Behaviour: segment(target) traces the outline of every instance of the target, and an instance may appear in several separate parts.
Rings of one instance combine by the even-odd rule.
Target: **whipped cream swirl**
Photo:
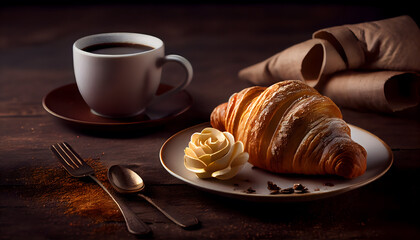
[[[193,172],[200,178],[208,178],[212,177],[223,180],[229,179],[233,177],[241,170],[243,166],[248,160],[249,156],[247,152],[244,152],[244,147],[243,143],[239,141],[235,142],[233,135],[228,132],[222,132],[214,128],[205,128],[199,133],[194,133],[191,137],[188,147],[184,151],[184,165],[189,171]]]

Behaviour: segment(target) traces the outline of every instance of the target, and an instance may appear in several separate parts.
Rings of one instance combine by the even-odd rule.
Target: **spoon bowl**
[[[108,177],[109,181],[116,191],[117,191],[124,194],[125,193],[133,193],[138,192],[144,190],[145,186],[145,185],[142,178],[135,172],[129,168],[123,167],[119,165],[114,165],[109,168],[108,173]]]
[[[193,216],[184,213],[180,214],[172,209],[170,210],[164,210],[160,207],[150,198],[140,193],[145,188],[145,184],[142,178],[134,171],[130,169],[120,165],[112,165],[108,170],[108,179],[111,184],[116,191],[123,194],[132,193],[137,193],[137,197],[138,196],[146,200],[156,208],[168,218],[179,226],[183,228],[191,228],[199,225],[199,221]]]

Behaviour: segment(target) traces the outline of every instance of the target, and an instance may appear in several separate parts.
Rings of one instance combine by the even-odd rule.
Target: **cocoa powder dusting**
[[[77,178],[70,176],[62,167],[58,166],[54,168],[41,168],[32,169],[26,183],[35,189],[35,195],[31,196],[31,200],[36,201],[43,205],[54,204],[63,209],[65,215],[75,215],[88,218],[94,223],[99,223],[123,221],[122,215],[120,213],[118,208],[111,198],[106,194],[102,188],[95,183],[89,178]],[[84,160],[95,170],[95,175],[109,190],[113,188],[106,179],[107,169],[99,160],[99,158],[88,158]]]

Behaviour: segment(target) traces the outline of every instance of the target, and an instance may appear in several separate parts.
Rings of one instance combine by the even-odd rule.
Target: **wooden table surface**
[[[201,223],[198,229],[184,230],[176,226],[145,202],[135,197],[123,198],[152,229],[154,239],[391,239],[414,239],[420,237],[419,205],[420,137],[420,110],[416,109],[396,114],[369,113],[343,109],[344,118],[347,122],[365,129],[378,136],[390,146],[394,155],[394,164],[386,174],[370,184],[334,197],[314,201],[291,203],[262,203],[236,200],[201,191],[171,176],[160,164],[159,151],[163,143],[176,132],[199,123],[209,121],[209,115],[215,106],[227,100],[230,95],[250,85],[237,79],[237,74],[240,69],[262,60],[287,47],[310,38],[312,32],[325,27],[380,19],[415,12],[410,6],[396,7],[327,4],[247,5],[172,4],[146,5],[101,5],[88,4],[71,6],[43,5],[10,5],[0,8],[0,228],[0,239],[135,239],[127,231],[121,218],[113,213],[108,220],[92,207],[84,212],[79,208],[89,203],[75,202],[75,197],[83,198],[85,193],[98,192],[100,206],[109,200],[93,182],[75,180],[69,177],[49,150],[51,143],[67,141],[85,158],[91,159],[104,168],[117,164],[130,165],[141,174],[147,185],[148,194],[161,204],[197,216]],[[43,109],[40,101],[50,91],[65,84],[74,83],[71,48],[74,41],[83,36],[96,33],[117,31],[148,33],[164,40],[167,53],[177,53],[190,60],[194,69],[194,80],[187,90],[195,101],[189,111],[173,120],[156,128],[131,131],[119,134],[105,132],[99,133],[76,129],[54,118]],[[164,81],[168,83],[176,82],[179,71],[176,67],[168,67],[164,72]],[[417,21],[419,17],[411,15]]]

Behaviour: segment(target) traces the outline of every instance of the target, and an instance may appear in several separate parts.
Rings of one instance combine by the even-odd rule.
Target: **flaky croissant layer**
[[[281,173],[312,174],[323,175],[328,174],[337,175],[347,178],[354,178],[363,174],[366,170],[366,150],[350,138],[350,129],[342,118],[341,111],[329,98],[321,95],[314,89],[299,81],[291,80],[277,83],[267,88],[258,86],[247,88],[231,96],[228,102],[220,105],[214,109],[211,115],[211,125],[219,130],[230,132],[237,141],[242,141],[246,150],[249,154],[249,162],[255,166],[272,172]]]

